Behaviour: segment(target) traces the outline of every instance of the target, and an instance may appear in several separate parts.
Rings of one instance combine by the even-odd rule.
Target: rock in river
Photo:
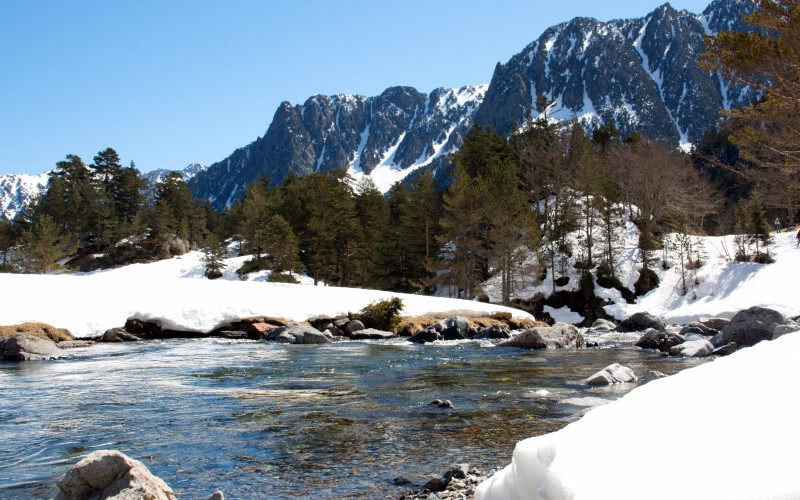
[[[578,328],[573,325],[562,323],[557,323],[551,327],[536,327],[525,331],[513,337],[498,344],[498,347],[516,347],[529,349],[560,348],[584,348],[584,339]]]
[[[62,350],[58,348],[54,342],[50,340],[40,338],[27,334],[18,333],[11,335],[0,337],[0,359],[11,361],[31,361],[55,359],[60,358],[65,356]]]

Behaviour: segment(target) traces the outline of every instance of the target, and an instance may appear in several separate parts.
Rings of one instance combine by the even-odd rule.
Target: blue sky
[[[505,62],[549,27],[580,15],[605,20],[643,16],[664,2],[660,0],[608,0],[547,2],[512,0],[496,3],[468,0],[407,1],[400,3],[369,1],[316,1],[92,0],[0,0],[0,173],[43,173],[68,154],[79,154],[88,164],[99,150],[113,146],[127,165],[132,159],[143,172],[158,168],[180,169],[193,162],[212,164],[264,134],[280,101],[303,103],[310,95],[346,93],[376,95],[391,85],[409,85],[426,92],[436,88],[489,83],[496,62]],[[674,0],[672,6],[699,14],[711,0]]]

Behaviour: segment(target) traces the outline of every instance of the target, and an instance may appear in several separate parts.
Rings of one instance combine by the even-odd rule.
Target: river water
[[[636,384],[591,389],[580,380],[616,361],[633,369],[640,377],[655,370],[669,375],[701,361],[668,358],[604,338],[600,349],[531,351],[495,347],[489,342],[438,343],[421,346],[399,340],[386,342],[343,342],[318,346],[297,346],[213,339],[96,345],[71,351],[73,359],[51,362],[0,363],[0,498],[45,498],[57,495],[56,481],[80,456],[97,449],[116,449],[140,461],[173,488],[179,498],[205,498],[219,488],[230,498],[397,498],[404,490],[391,482],[396,476],[423,476],[441,473],[452,463],[468,463],[485,470],[508,464],[516,441],[560,429],[588,398],[617,399]],[[450,399],[455,407],[447,411],[428,405],[434,399]]]

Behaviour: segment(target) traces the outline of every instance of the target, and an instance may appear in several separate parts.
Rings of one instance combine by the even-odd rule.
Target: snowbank
[[[800,498],[800,482],[796,478],[796,465],[800,459],[800,409],[795,396],[795,382],[800,376],[800,332],[740,351],[732,355],[639,387],[617,401],[592,410],[580,420],[557,432],[521,441],[513,452],[513,463],[478,487],[476,499],[641,499],[754,499]]]
[[[148,264],[137,264],[117,269],[77,275],[24,275],[0,274],[0,324],[13,324],[29,321],[40,321],[68,329],[78,337],[97,335],[109,328],[122,326],[127,319],[159,320],[164,328],[183,331],[209,331],[238,318],[263,315],[301,321],[317,316],[333,316],[358,311],[370,302],[395,296],[402,298],[405,305],[402,315],[447,314],[480,315],[506,310],[516,317],[530,318],[530,314],[515,309],[478,302],[357,289],[316,286],[278,284],[250,281],[208,280],[203,276],[199,251],[181,257]],[[236,264],[232,263],[226,271],[227,276]]]

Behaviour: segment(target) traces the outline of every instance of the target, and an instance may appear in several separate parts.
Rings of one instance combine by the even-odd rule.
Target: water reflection
[[[340,497],[346,495],[392,497],[400,492],[389,480],[399,475],[427,475],[457,462],[468,462],[484,469],[506,464],[517,440],[562,428],[567,417],[596,402],[588,398],[616,399],[633,385],[589,389],[581,380],[614,361],[630,367],[640,376],[652,370],[670,374],[699,361],[675,360],[635,349],[606,348],[581,351],[527,351],[495,348],[485,342],[468,342],[421,346],[400,342],[351,342],[320,346],[285,346],[243,341],[179,340],[141,344],[103,345],[73,351],[76,359],[48,363],[0,364],[3,393],[0,410],[0,497],[54,497],[56,479],[82,454],[98,448],[116,448],[140,460],[172,486],[180,497],[203,497],[220,488],[231,497]],[[446,411],[427,404],[434,399],[450,399],[456,407]]]

